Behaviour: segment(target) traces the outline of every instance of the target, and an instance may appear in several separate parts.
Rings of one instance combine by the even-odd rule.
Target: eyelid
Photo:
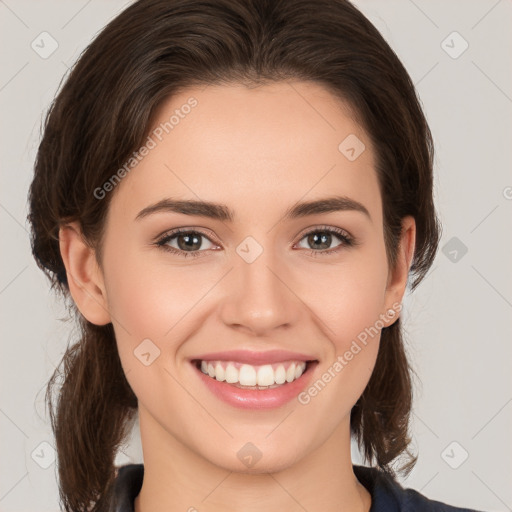
[[[179,234],[186,233],[191,233],[191,232],[200,234],[209,239],[213,243],[217,245],[221,245],[220,242],[216,241],[216,238],[213,234],[213,232],[204,228],[199,228],[192,226],[191,227],[181,228],[172,228],[161,233],[154,238],[153,242],[158,243],[166,238],[173,237]]]
[[[299,241],[305,236],[313,232],[322,231],[334,232],[339,235],[342,235],[349,239],[353,240],[354,238],[348,231],[342,228],[334,226],[326,225],[314,225],[308,227],[301,231],[297,237],[298,241]]]

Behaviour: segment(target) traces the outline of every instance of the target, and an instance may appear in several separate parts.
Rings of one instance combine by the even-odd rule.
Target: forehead
[[[151,147],[123,179],[115,192],[112,208],[122,207],[124,212],[136,213],[145,207],[166,197],[196,199],[227,204],[240,215],[253,214],[255,209],[262,213],[275,209],[277,214],[299,200],[310,200],[329,195],[346,195],[364,204],[378,219],[381,207],[379,190],[374,165],[373,149],[366,133],[353,118],[349,107],[318,84],[310,82],[278,82],[251,88],[238,84],[192,87],[176,94],[162,104],[153,120],[146,145]]]

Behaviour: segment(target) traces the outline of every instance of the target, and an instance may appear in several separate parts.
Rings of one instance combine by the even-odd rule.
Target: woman
[[[405,456],[400,470],[406,475],[417,459],[409,452],[408,424],[412,403],[411,371],[403,347],[400,319],[401,304],[409,278],[412,290],[420,283],[434,259],[440,235],[432,194],[432,139],[410,78],[392,50],[365,17],[346,0],[266,0],[141,0],[128,7],[99,34],[77,63],[49,111],[29,197],[34,256],[55,287],[72,300],[82,337],[66,354],[48,386],[48,398],[58,454],[61,501],[66,511],[294,510],[460,510],[399,486],[393,464]],[[145,465],[114,466],[114,458],[138,414]],[[356,438],[371,468],[351,464],[350,435]],[[50,394],[62,376],[56,398]]]

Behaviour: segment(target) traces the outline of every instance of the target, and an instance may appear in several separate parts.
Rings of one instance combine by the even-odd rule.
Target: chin
[[[216,466],[232,472],[243,474],[258,474],[275,473],[288,469],[297,463],[306,454],[302,452],[298,453],[291,442],[288,450],[284,450],[283,443],[276,445],[263,438],[260,443],[256,439],[254,442],[246,441],[231,441],[220,454],[217,450],[205,454],[204,449],[197,453],[206,459],[211,463]]]

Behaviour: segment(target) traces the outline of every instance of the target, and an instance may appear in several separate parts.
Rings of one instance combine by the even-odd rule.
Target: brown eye
[[[156,245],[167,251],[186,257],[191,256],[200,256],[202,252],[212,248],[213,247],[205,247],[208,243],[215,247],[215,246],[205,234],[201,232],[193,230],[175,230],[168,233],[156,243]],[[209,241],[205,244],[203,240]]]
[[[301,241],[304,240],[307,246],[303,247],[313,253],[320,254],[331,254],[337,252],[344,246],[350,246],[354,245],[353,239],[343,230],[336,228],[318,228],[308,232],[302,237]],[[331,245],[338,239],[339,243],[333,247]]]

